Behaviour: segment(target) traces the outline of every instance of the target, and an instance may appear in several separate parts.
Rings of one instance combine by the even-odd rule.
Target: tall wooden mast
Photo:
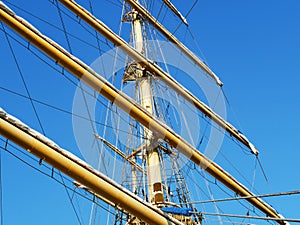
[[[200,111],[209,118],[224,129],[227,132],[241,143],[251,150],[252,153],[256,155],[258,154],[258,152],[252,143],[242,134],[233,126],[218,115],[210,108],[206,104],[202,102],[194,95],[190,91],[185,88],[161,68],[143,55],[138,52],[133,48],[124,40],[116,34],[108,27],[102,22],[81,6],[72,0],[59,0],[61,3],[101,34],[115,45],[119,47],[123,52],[138,62],[146,68],[150,72],[154,74],[159,78],[172,89],[179,94],[186,100],[192,104]],[[202,62],[203,69],[209,74],[208,70],[209,68]],[[134,9],[142,15],[144,14],[142,9],[141,11],[138,7]],[[182,46],[182,49],[183,52],[188,55],[186,51],[183,50],[188,48]],[[135,6],[139,4],[135,1]],[[189,56],[193,58],[197,56]],[[156,24],[160,24],[157,21]],[[175,41],[169,38],[173,42]],[[202,63],[199,60],[200,65]],[[161,29],[160,31],[164,33]],[[149,19],[148,17],[145,18]]]
[[[159,210],[139,198],[106,176],[91,167],[80,159],[69,152],[59,147],[53,142],[45,137],[9,115],[0,108],[0,134],[14,142],[18,145],[39,158],[87,187],[98,195],[108,203],[123,209],[147,223],[154,224],[169,225],[170,223],[178,225],[183,225],[182,223],[164,214]]]
[[[190,160],[192,161],[236,193],[241,196],[246,196],[253,197],[253,193],[245,187],[218,165],[210,160],[167,126],[159,121],[150,113],[112,85],[89,67],[66,51],[53,41],[43,35],[29,23],[16,15],[3,4],[0,1],[0,20],[1,20],[59,64],[68,70],[74,75],[80,78],[90,86],[96,90],[105,97],[138,121],[147,128],[153,132],[164,134],[164,139]],[[76,179],[84,181],[88,178],[88,174],[79,174],[72,163],[67,165],[63,162],[60,162],[52,157],[54,153],[49,149],[42,154],[39,152],[38,144],[30,141],[19,132],[13,126],[1,121],[0,126],[0,133],[6,137],[11,139],[24,148],[30,151],[34,150],[38,156],[50,163],[58,165],[59,169],[64,166],[66,174],[71,175],[70,172],[74,170]],[[259,198],[249,198],[248,201],[267,215],[273,218],[282,218],[274,209]],[[135,202],[126,202],[117,194],[110,199],[117,204],[121,202],[126,206],[134,207]],[[108,196],[107,192],[103,190],[100,186],[91,185],[90,187],[102,195]],[[142,209],[138,209],[138,215],[147,222],[152,223],[151,217],[145,216]],[[154,224],[166,224],[164,219],[159,222],[154,222]],[[276,221],[280,224],[285,224],[285,221]],[[131,208],[132,213],[137,213]],[[71,3],[72,1],[66,1]]]
[[[154,204],[163,202],[164,198],[163,199],[162,183],[160,163],[158,150],[155,146],[155,143],[151,143],[154,138],[152,131],[146,128],[145,127],[144,132],[146,151],[146,156],[148,184],[148,191],[150,202]],[[139,62],[136,62],[136,67],[135,71],[136,75],[136,81],[138,85],[140,92],[140,100],[142,107],[146,109],[150,114],[153,114],[153,99],[151,89],[151,79],[148,74]],[[131,13],[132,21],[132,25],[134,36],[134,42],[136,51],[141,54],[145,56],[145,49],[143,37],[142,25],[142,21],[140,16],[138,12],[134,8]]]

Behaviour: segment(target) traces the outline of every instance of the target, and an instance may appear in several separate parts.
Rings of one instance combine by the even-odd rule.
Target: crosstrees
[[[90,13],[85,9],[74,1],[66,0],[58,0],[63,4],[69,9],[100,33],[106,38],[120,48],[124,52],[130,56],[147,70],[151,72],[158,77],[166,84],[185,99],[193,105],[200,111],[209,118],[220,126],[227,132],[236,139],[251,150],[252,153],[256,155],[259,153],[251,142],[241,133],[233,126],[218,115],[214,113],[212,109],[202,102],[194,95],[180,84],[173,78],[161,68],[156,64],[146,58],[141,54],[134,49],[124,40],[110,29],[101,21],[96,18]]]

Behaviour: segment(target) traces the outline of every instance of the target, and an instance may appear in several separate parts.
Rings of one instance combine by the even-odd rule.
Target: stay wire
[[[29,90],[22,72],[16,56],[10,41],[8,37],[7,33],[4,26],[2,22],[1,21],[1,25],[5,35],[6,39],[7,42],[12,55],[16,66],[20,76],[25,89],[31,104],[32,108],[37,119],[39,125],[43,134],[45,135],[45,131],[43,127],[39,116],[36,108],[31,97]]]
[[[73,14],[70,15],[68,10],[67,12],[63,9],[59,8],[59,9],[64,16],[65,14],[65,16],[79,25],[88,33],[95,38],[104,44],[110,49],[113,49],[114,47],[114,45],[109,43],[109,42],[106,38],[104,42],[104,40],[99,39],[99,36],[94,34],[94,29],[87,25],[83,25],[86,23],[81,23],[82,20],[78,17],[76,17],[74,18]],[[119,59],[123,59],[122,60],[124,63],[126,60],[123,56],[123,55],[118,54]],[[54,2],[50,0],[47,0],[52,4],[54,4]],[[98,49],[97,46],[96,49]],[[58,0],[54,0],[56,1]]]
[[[61,173],[60,171],[59,173],[59,177],[60,175],[61,181],[62,183],[65,188],[66,193],[71,204],[73,210],[76,216],[77,220],[80,225],[82,225],[82,221],[81,220],[74,204],[71,196],[67,187],[66,187],[67,185],[65,183],[64,178]]]
[[[70,78],[70,77],[66,75],[65,70],[62,66],[62,70],[58,70],[55,66],[52,65],[47,61],[40,56],[30,48],[30,43],[27,44],[29,45],[24,45],[26,44],[22,43],[14,37],[1,28],[0,29],[1,30],[5,33],[12,39],[18,43],[18,44],[26,49],[30,52],[36,57],[48,66],[65,77],[66,79],[76,87],[80,88],[83,91],[88,95],[92,97],[94,97],[94,95],[88,92],[82,88],[77,86],[77,83]],[[2,89],[18,95],[22,97],[24,97],[24,96],[20,94],[2,87],[0,87]],[[47,105],[53,108],[57,108],[56,109],[58,108],[54,106],[50,106],[50,105],[37,100],[33,100],[42,104]],[[106,107],[106,104],[104,103],[99,99],[97,99],[97,103],[98,102],[105,107]],[[128,121],[120,115],[119,114],[120,118],[124,121]],[[108,109],[113,112],[110,106]],[[139,136],[142,138],[144,138],[142,134]],[[100,122],[94,121],[95,122],[99,124],[101,124]],[[81,117],[79,115],[71,114],[77,116]],[[62,110],[60,109],[60,111],[64,111]],[[66,112],[69,113],[70,115],[70,112]],[[122,131],[125,132],[127,131]]]
[[[269,183],[268,178],[263,167],[261,162],[258,156],[256,156],[256,158],[260,167],[264,177],[267,183],[268,185]]]
[[[105,169],[105,163],[102,156],[103,152],[105,149],[103,142],[99,143],[96,139],[95,141],[97,142],[96,144],[100,152],[100,154],[99,158],[103,159],[98,161],[97,169],[99,169],[100,171],[101,165],[102,160],[104,162],[102,163]],[[96,209],[94,208],[95,204],[93,203],[91,208],[90,213],[89,225],[92,223],[92,214],[94,214],[94,220],[96,219],[96,215],[95,211]],[[99,53],[101,56],[102,52],[101,47],[98,36],[99,35],[97,31],[95,30],[96,39]],[[107,106],[106,106],[109,110],[107,110],[106,113],[105,120],[108,124],[108,117],[109,111],[112,108],[112,104],[109,102],[107,102]],[[94,15],[92,2],[89,0],[89,6],[91,14]],[[106,74],[105,70],[105,66],[103,60],[101,60],[101,64],[104,74]],[[104,139],[107,132],[106,126],[104,126],[103,133],[103,134]],[[107,219],[107,223],[109,222],[110,216],[108,216]],[[115,60],[113,61],[116,61],[117,57],[117,51],[116,53]],[[108,206],[108,210],[111,210],[111,206]],[[124,10],[124,6],[123,4],[122,11]],[[115,76],[115,73],[113,73],[113,76]],[[116,152],[114,152],[116,158]],[[92,129],[97,129],[96,127]],[[112,127],[116,127],[114,126],[112,125]],[[115,168],[115,167],[116,166],[112,167]],[[113,175],[112,178],[114,178]],[[95,225],[95,220],[94,223]]]
[[[129,132],[124,130],[113,127],[95,120],[91,121],[87,118],[78,114],[76,114],[67,110],[64,109],[50,104],[36,99],[32,98],[33,101],[37,103],[42,105],[60,112],[74,116],[97,124],[103,126],[103,127],[106,126],[107,128],[114,129],[117,131],[124,133],[129,133]],[[0,86],[1,91],[2,90],[18,96],[24,98],[28,99],[28,96],[26,96],[22,94],[16,92],[5,88]],[[138,137],[141,138],[143,138],[144,137],[138,134],[134,134]]]
[[[40,21],[62,32],[65,32],[61,28],[39,17],[20,7],[14,4],[9,1],[5,0],[5,4],[6,3],[15,8],[23,12]],[[91,31],[88,30],[85,26],[80,23],[80,21],[76,20],[66,13],[61,9],[59,10],[62,12],[60,13],[65,15],[75,22],[79,24],[83,29],[91,35],[95,37],[97,40],[98,41],[106,45],[107,45],[108,48],[112,49],[113,47],[106,41],[101,40],[98,36],[93,35]],[[73,38],[95,49],[99,49],[98,47],[93,45],[85,40],[84,40],[69,32],[67,32],[68,35]],[[56,8],[56,6],[53,1],[47,0],[53,4]],[[121,56],[122,55],[118,55],[120,59],[126,60]]]
[[[194,45],[197,51],[198,51],[202,58],[204,65],[205,63],[208,67],[209,66],[207,61],[201,49],[199,44],[192,31],[189,26],[187,29],[195,45]],[[209,76],[208,73],[207,76]]]
[[[2,180],[2,152],[0,149],[0,219],[1,225],[3,225],[3,195]],[[5,146],[5,150],[7,147],[8,143],[8,139],[6,139]]]
[[[194,168],[197,173],[205,180],[211,184],[212,184],[219,188],[222,192],[228,196],[233,196],[230,193],[220,186],[216,179],[214,179],[214,181],[209,180],[206,175],[202,172],[204,171],[199,171],[198,167]],[[240,201],[238,201],[239,204],[246,209],[248,209],[247,205],[246,205]],[[215,201],[214,199],[209,201],[212,202],[210,203],[214,203]],[[191,202],[191,204],[195,204],[197,202]],[[256,213],[252,210],[250,210],[254,213]],[[200,201],[199,204],[201,204]],[[210,200],[206,200],[208,201]]]
[[[243,132],[243,131],[241,123],[239,120],[239,119],[233,107],[230,102],[228,97],[227,94],[226,94],[224,89],[223,86],[221,87],[220,88],[222,92],[226,102],[228,105],[234,116],[236,121],[237,121],[238,125],[240,128],[240,132],[244,133]]]
[[[300,190],[295,190],[293,191],[280,192],[267,194],[262,194],[250,196],[241,197],[223,198],[219,199],[209,200],[198,201],[190,202],[193,204],[202,204],[215,202],[219,202],[232,201],[248,199],[255,198],[259,198],[276,197],[292,195],[300,195]]]
[[[220,151],[219,153],[225,160],[241,177],[247,184],[251,186],[253,190],[257,192],[258,191],[254,188],[253,183],[251,184],[245,176],[241,173],[239,169],[235,166],[234,165],[225,155],[226,154],[224,154]]]
[[[101,49],[100,40],[99,42],[99,37],[98,37],[99,35],[97,31],[95,30],[96,39],[98,50],[100,56],[103,52]],[[92,15],[94,15],[93,9],[92,2],[89,0],[89,4],[90,10]],[[105,68],[103,60],[101,60],[101,62],[104,73],[105,75]]]
[[[57,0],[55,0],[56,5],[55,3],[55,5],[57,9],[57,10],[60,20],[63,30],[64,35],[68,46],[69,51],[72,55],[72,50],[68,34],[66,28],[64,20],[62,16],[62,14]]]
[[[207,181],[206,176],[203,172],[203,176],[204,176],[206,181],[205,183],[211,199],[214,200],[214,198],[210,185],[211,184]],[[219,213],[220,210],[223,214],[223,212],[217,204],[216,202],[213,202],[214,207],[216,212]],[[221,217],[218,216],[218,221],[219,219],[220,224],[224,224],[221,222]],[[228,218],[229,220],[231,219],[229,218]]]
[[[164,5],[163,1],[162,3],[159,10],[158,15],[154,18],[156,18],[155,24],[157,22],[160,15],[162,11]]]
[[[269,222],[272,221],[276,221],[291,222],[300,223],[300,219],[294,218],[275,218],[271,217],[255,216],[240,215],[236,214],[228,214],[220,213],[202,212],[196,212],[193,214],[200,214],[214,216],[223,216],[228,218],[230,217],[241,218],[250,219],[265,220]]]
[[[238,131],[242,133],[244,133],[243,130],[241,123],[238,118],[237,113],[236,115],[235,111],[230,102],[228,96],[227,96],[223,87],[220,87],[221,90],[225,99],[226,103],[228,104],[229,108],[233,114],[234,117],[237,122],[238,126],[239,126],[239,130]],[[234,138],[232,136],[232,139],[239,147],[245,154],[249,154],[252,155],[251,150],[247,148],[246,150],[245,147],[241,145],[241,143]]]
[[[207,135],[207,131],[210,124],[211,126],[212,122],[208,123],[206,123],[203,133],[203,135],[200,140],[197,146],[197,148],[200,148],[201,145],[205,136]],[[211,108],[213,109],[215,107],[220,96],[220,92],[219,91],[218,95],[217,95],[213,105]],[[213,127],[218,129],[218,126],[214,125],[216,126]]]
[[[189,10],[185,16],[185,18],[187,18],[196,5],[198,1],[199,0],[195,0],[192,6]],[[184,25],[183,21],[181,21],[172,33],[172,35],[176,35],[175,34],[177,31],[182,25],[183,23]]]
[[[25,9],[18,6],[10,2],[11,1],[4,0],[5,3],[19,10],[36,19],[48,25],[53,28],[54,28],[59,31],[64,32],[61,28],[53,24],[48,21],[41,18],[26,10]],[[93,48],[97,49],[97,47],[73,34],[69,32],[67,32],[68,35],[73,38]],[[100,39],[99,41],[101,41]]]
[[[255,181],[256,177],[257,165],[257,156],[255,159],[253,174],[251,186],[251,192],[253,192],[254,188]],[[251,214],[250,213],[250,207],[254,208],[254,206],[250,204],[250,201],[248,205],[248,210],[247,215]]]
[[[94,134],[98,133],[97,132],[93,122],[90,121],[93,121],[92,118],[90,110],[88,106],[87,97],[85,94],[86,93],[82,90],[83,88],[81,80],[79,80],[79,85],[84,102],[85,107],[87,112],[90,123],[90,125],[92,129]],[[58,10],[60,19],[64,32],[68,46],[69,50],[69,51],[72,55],[72,49],[70,44],[68,35],[66,29],[65,25],[64,20],[61,14],[61,9],[59,8],[57,0],[55,0],[56,2],[57,12]],[[98,141],[96,141],[97,148],[99,152],[102,152],[101,149],[100,145]],[[105,171],[106,175],[108,173],[105,164],[106,163],[103,163],[103,167]],[[104,162],[104,160],[101,156],[99,160],[101,160]]]
[[[48,166],[44,164],[39,165],[43,167],[49,170],[51,174],[49,174],[36,167],[31,163],[28,162],[14,153],[10,150],[9,151],[9,147],[14,149],[20,153],[28,157],[32,160],[39,164],[39,161],[31,155],[25,154],[24,150],[17,147],[13,145],[8,143],[6,147],[0,146],[0,149],[2,149],[21,162],[45,176],[50,178],[57,182],[59,184],[71,191],[74,191],[74,189],[70,187],[64,182],[64,183],[53,176],[53,171],[53,167]],[[95,196],[91,199],[79,192],[75,191],[76,194],[89,201],[93,202]],[[95,203],[99,206],[106,211],[112,214],[114,214],[113,212],[109,212],[106,207],[98,203]],[[72,180],[67,177],[66,177],[61,174],[66,182],[66,180],[71,183],[72,183]],[[1,141],[5,142],[5,140],[1,138],[0,139]],[[54,172],[55,174],[59,175],[59,173],[58,172]]]
[[[43,171],[37,168],[31,164],[27,162],[26,161],[15,154],[8,150],[8,146],[6,143],[5,147],[0,146],[0,148],[8,152],[17,159],[27,165],[39,172],[45,175],[50,177],[50,175]],[[67,188],[66,189],[66,184],[65,184],[63,176],[62,177],[61,172],[59,172],[59,174],[61,178],[63,186],[64,186],[68,196],[71,202],[72,206],[77,218],[80,225],[82,225],[82,224],[76,211],[76,209],[71,199]],[[33,158],[34,157],[29,157],[32,159],[37,162],[38,161]],[[38,162],[41,165],[40,163],[41,161]]]
[[[56,0],[56,5],[59,16],[62,26],[66,40],[68,47],[70,53],[72,54],[72,50],[71,46],[65,25],[64,20],[62,16],[60,8],[58,4],[58,1]],[[65,188],[67,195],[72,206],[74,212],[76,216],[77,220],[80,225],[82,224],[82,222],[79,216],[79,215],[68,190],[69,189]],[[91,116],[87,103],[86,96],[83,91],[81,91],[84,101],[85,106],[88,114],[89,121],[91,121]],[[95,129],[92,122],[91,122],[91,126],[93,130],[93,133],[96,133]],[[62,182],[64,185],[65,187],[63,176],[62,178],[61,172],[59,172]],[[82,88],[82,84],[79,80],[79,84],[80,88]],[[97,141],[97,145],[99,148],[99,145]]]
[[[199,115],[201,115],[201,117],[206,123],[212,127],[217,130],[219,130],[219,126],[217,125],[211,120],[201,112],[199,113],[199,111],[194,107],[190,104],[186,103],[185,101],[181,99],[181,102],[187,106],[194,114]],[[232,141],[247,155],[253,155],[249,149],[245,147],[231,135],[226,132],[224,134],[226,138],[227,138]],[[157,83],[163,87],[161,88],[167,88],[165,84],[161,83]],[[174,96],[173,92],[170,92],[173,97],[175,97]],[[197,150],[200,146],[198,143]]]
[[[1,28],[0,29],[1,30],[5,33],[12,39],[18,43],[18,44],[26,49],[30,52],[36,57],[48,66],[54,70],[59,73],[72,84],[76,87],[80,88],[82,90],[87,94],[92,97],[94,97],[94,95],[88,92],[82,88],[80,87],[78,87],[77,83],[70,78],[70,77],[65,74],[65,69],[62,67],[61,66],[62,70],[59,70],[44,59],[36,53],[30,48],[30,43],[27,45],[26,45],[22,43],[14,37],[5,31]],[[7,89],[2,87],[0,87],[2,89],[10,92],[21,96],[24,97],[22,95]],[[101,101],[99,100],[101,99],[97,99],[97,103],[98,102],[105,107],[106,107],[106,104]],[[121,116],[121,118],[123,121],[127,121],[126,119]],[[142,134],[141,133],[141,137],[144,138]],[[108,109],[111,110],[113,112],[111,108]],[[77,115],[73,114],[76,116],[79,116]],[[39,100],[34,100],[37,101]],[[41,103],[40,100],[39,102]],[[127,131],[122,131],[125,132]],[[44,104],[43,102],[42,104]],[[99,123],[98,121],[97,123]]]

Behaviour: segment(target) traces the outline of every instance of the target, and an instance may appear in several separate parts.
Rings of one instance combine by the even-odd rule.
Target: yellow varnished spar
[[[131,57],[137,62],[144,66],[146,70],[151,72],[160,78],[165,83],[171,88],[181,95],[183,98],[192,104],[205,115],[216,123],[232,136],[244,145],[250,149],[253,154],[257,155],[258,152],[253,145],[246,137],[242,134],[234,127],[218,115],[211,110],[207,105],[202,102],[188,90],[180,84],[173,78],[156,64],[155,64],[146,58],[138,52],[119,36],[110,29],[101,21],[96,18],[90,13],[85,9],[74,1],[68,0],[58,0],[97,31]],[[141,9],[136,1],[132,1],[139,12],[143,10]],[[210,71],[208,67],[203,63],[203,68],[206,72]],[[190,56],[192,53],[185,47],[183,47],[185,53],[189,52]],[[177,39],[176,44],[181,44]],[[196,60],[196,56],[194,56],[194,60]],[[175,41],[174,36],[172,41]]]
[[[84,185],[90,189],[87,190],[106,202],[118,208],[121,208],[126,211],[139,218],[145,222],[154,225],[158,224],[161,225],[170,225],[170,223],[178,225],[183,225],[183,224],[171,217],[165,215],[160,211],[136,196],[107,177],[98,171],[94,170],[81,160],[65,150],[60,149],[56,149],[43,142],[31,134],[34,132],[28,133],[26,132],[14,124],[4,118],[0,118],[0,134],[9,139],[28,151],[59,170],[74,179],[82,185]]]
[[[0,19],[27,40],[33,44],[46,54],[73,74],[105,97],[149,129],[155,134],[159,135],[172,146],[177,148],[183,154],[233,191],[241,196],[254,196],[251,192],[234,178],[215,163],[211,161],[182,138],[171,129],[156,119],[144,109],[125,94],[121,92],[102,77],[82,62],[73,56],[53,41],[43,35],[31,25],[21,18],[17,16],[12,12],[2,3],[0,3]],[[1,121],[0,133],[6,137],[11,139],[24,148],[30,150],[34,148],[35,154],[42,155],[45,161],[56,165],[59,169],[65,165],[53,158],[48,159],[35,144],[33,145],[26,141],[26,137],[20,139],[22,134]],[[65,172],[70,176],[82,183],[93,190],[99,195],[103,195],[108,199],[118,204],[119,200],[113,197],[109,198],[109,194],[105,190],[97,188],[94,183],[88,184],[89,179],[87,174],[82,174],[76,169],[73,170],[73,163],[71,167],[66,168]],[[274,209],[259,198],[246,199],[254,206],[270,217],[275,218],[281,218]],[[131,213],[151,224],[153,224],[151,217],[141,210],[133,210],[134,204],[131,200],[127,202],[122,201],[123,206]],[[155,216],[156,224],[167,224],[165,218]],[[281,224],[285,223],[281,221],[276,221]],[[49,152],[50,156],[55,153]]]
[[[171,2],[170,0],[163,0],[163,1],[173,12],[184,24],[188,26],[188,23],[185,17],[183,16],[182,15]]]
[[[201,67],[206,73],[214,79],[219,86],[222,86],[223,84],[222,82],[216,74],[203,62],[192,52],[182,43],[170,32],[155,18],[151,15],[149,11],[148,11],[138,2],[134,0],[124,0],[129,4],[144,18],[162,34],[169,40],[173,43],[185,54],[197,65]],[[164,0],[165,5],[171,2],[168,0]]]

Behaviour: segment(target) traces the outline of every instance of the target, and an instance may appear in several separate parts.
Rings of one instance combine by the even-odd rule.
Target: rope
[[[1,21],[2,28],[4,32],[8,45],[13,57],[15,63],[18,71],[23,83],[25,89],[27,94],[28,98],[29,99],[35,115],[37,119],[39,125],[43,134],[45,135],[45,132],[35,106],[32,99],[27,85],[19,64],[16,56],[10,41],[8,37],[7,32],[6,32],[3,24]]]
[[[205,215],[216,216],[233,217],[238,218],[255,219],[271,221],[276,221],[291,222],[295,222],[299,223],[300,221],[300,219],[292,218],[273,218],[269,217],[255,216],[237,215],[238,214],[222,214],[218,213],[204,212],[195,212],[195,214],[200,214]]]
[[[268,183],[268,179],[264,169],[258,156],[256,156],[258,163],[262,171],[264,177],[267,183]]]
[[[64,179],[60,171],[59,174],[59,175],[61,179],[61,182],[65,188],[65,190],[67,194],[69,200],[71,204],[71,205],[76,217],[79,224],[82,225],[82,222],[79,216],[80,212],[79,215],[74,204],[72,198],[66,185],[65,184]],[[75,192],[75,189],[72,191]],[[80,214],[81,218],[83,217]]]
[[[16,41],[19,45],[27,49],[28,50],[35,56],[51,68],[57,72],[61,74],[72,84],[77,87],[77,83],[75,82],[69,77],[64,73],[64,69],[62,69],[62,71],[59,70],[48,62],[40,57],[38,54],[33,51],[26,45],[22,43],[15,38],[10,35],[11,34],[6,33],[9,37]],[[82,88],[78,87],[79,88],[86,94],[92,97],[94,97],[94,95],[93,95]],[[98,98],[97,101],[98,102],[105,107],[107,107],[108,106],[104,103]],[[2,87],[0,87],[2,89],[8,91],[12,93],[17,93]],[[120,116],[120,117],[123,121],[127,122],[127,119],[123,118],[125,117]],[[139,137],[144,138],[144,135],[142,134],[141,133]],[[107,108],[113,112],[111,108]],[[4,30],[0,28],[3,32],[5,32]],[[20,94],[19,95],[23,97],[25,97]],[[102,124],[98,122],[97,122],[95,123]],[[44,103],[39,102],[42,104]],[[77,116],[79,115],[74,115]],[[125,132],[127,131],[122,131]]]
[[[220,199],[208,200],[200,201],[190,202],[193,204],[200,204],[216,202],[232,201],[245,199],[256,198],[261,198],[272,197],[279,196],[294,195],[298,195],[300,194],[300,190],[295,190],[293,191],[281,192],[266,194],[255,195],[251,196],[242,197],[224,198]]]
[[[3,199],[2,184],[2,151],[0,151],[0,219],[1,225],[3,225]],[[6,139],[5,145],[5,149],[7,149],[8,141],[8,139]]]
[[[62,29],[54,24],[51,23],[37,16],[22,8],[8,1],[4,1],[4,2],[12,7],[17,9],[34,18],[42,22],[47,25],[48,25],[57,30],[63,32],[63,29]],[[95,46],[83,39],[71,33],[67,32],[68,35],[73,38],[87,45],[96,49],[97,49],[97,46]],[[99,41],[101,41],[100,39]]]
[[[32,98],[33,101],[39,104],[43,105],[47,107],[58,111],[63,113],[71,115],[78,118],[90,121],[87,117],[85,117],[67,110],[50,104],[34,98]],[[124,133],[129,134],[129,132],[121,129],[116,128],[105,123],[102,123],[98,121],[94,120],[91,121],[92,122],[98,124],[96,125],[101,125],[101,126],[116,130],[116,131]],[[2,90],[18,96],[26,99],[30,99],[26,96],[22,94],[5,88],[0,86],[1,91]],[[141,134],[132,134],[136,136],[136,137],[143,138],[143,135]],[[132,124],[131,126],[133,126]]]
[[[199,0],[195,0],[195,1],[192,6],[189,10],[185,16],[186,20],[187,18],[196,5],[198,1]],[[183,23],[184,25],[183,21],[181,21],[172,33],[172,35],[176,35],[175,34],[179,28],[180,28]]]
[[[56,5],[54,6],[56,6],[59,16],[63,29],[63,32],[65,36],[68,47],[70,53],[72,54],[71,44],[70,43],[69,36],[68,36],[64,21],[62,15],[59,5],[57,0],[55,1]]]
[[[0,149],[4,150],[22,163],[40,173],[43,175],[52,179],[69,190],[74,192],[81,197],[89,201],[93,202],[94,200],[94,196],[91,198],[87,197],[87,193],[83,194],[77,191],[74,191],[74,186],[70,187],[66,183],[59,180],[54,176],[55,174],[61,176],[59,175],[63,176],[64,180],[69,182],[71,183],[74,181],[58,173],[59,172],[53,170],[53,168],[45,164],[39,165],[39,168],[36,167],[35,167],[33,163],[30,163],[25,160],[17,155],[18,154],[13,153],[9,148],[12,148],[25,156],[36,163],[38,166],[38,160],[31,155],[27,154],[24,150],[17,147],[9,143],[5,140],[1,138],[0,139],[2,141],[8,143],[5,147],[0,146]],[[101,205],[98,203],[96,203],[97,205],[106,211],[114,215],[116,215],[113,213],[108,211],[106,206]],[[44,168],[50,172],[48,173],[40,169],[41,168]]]

